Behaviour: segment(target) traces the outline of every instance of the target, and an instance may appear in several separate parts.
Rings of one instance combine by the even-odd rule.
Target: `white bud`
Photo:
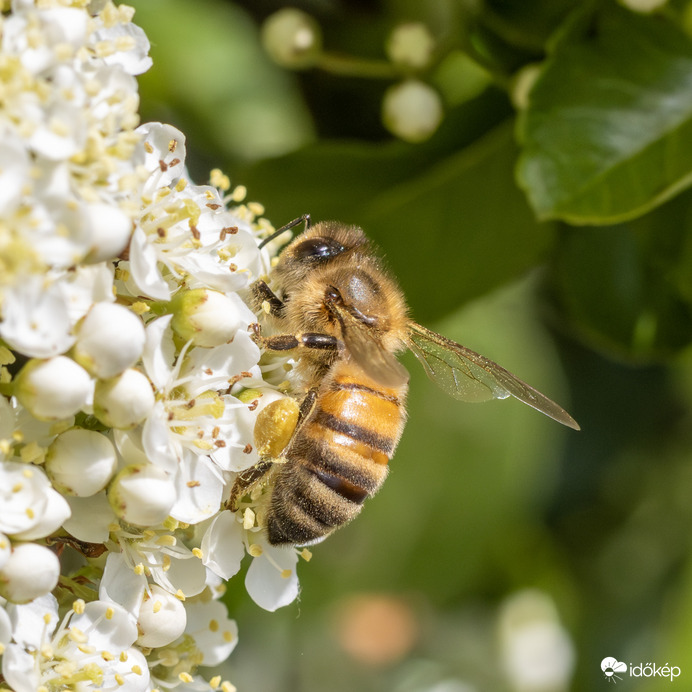
[[[15,395],[20,402],[34,417],[45,421],[69,418],[83,407],[88,401],[91,394],[93,385],[87,372],[70,358],[63,356],[57,356],[47,360],[31,360],[26,363],[15,380]]]
[[[145,340],[145,332],[141,320],[133,313],[123,306],[114,303],[100,302],[91,308],[78,327],[77,341],[73,350],[74,359],[96,377],[103,379],[113,377],[136,363],[141,356]]]
[[[90,251],[85,259],[86,263],[96,263],[116,257],[126,248],[132,232],[132,221],[129,216],[112,204],[97,203],[84,206],[83,211],[85,224],[90,234]]]
[[[136,642],[141,646],[154,648],[168,645],[179,637],[184,631],[187,623],[186,610],[181,601],[172,594],[157,585],[151,585],[149,594],[145,593],[144,600],[139,610],[138,629],[141,633]]]
[[[239,328],[247,328],[246,307],[238,305],[236,301],[217,291],[205,289],[194,289],[179,292],[171,303],[173,314],[170,326],[184,341],[192,341],[194,346],[213,347],[230,342]]]
[[[173,479],[162,469],[152,464],[131,464],[118,473],[108,489],[108,499],[116,515],[128,523],[138,526],[151,526],[159,524],[165,520],[177,498],[177,493]]]
[[[58,582],[60,571],[60,563],[54,552],[48,548],[32,543],[25,543],[14,546],[8,560],[0,571],[0,595],[13,603],[27,603],[53,590]]]
[[[134,369],[128,369],[118,376],[111,379],[97,381],[94,396],[94,414],[105,426],[121,429],[127,429],[133,427],[145,419],[155,404],[155,399],[150,382],[146,376]]]
[[[106,436],[96,431],[75,428],[59,435],[51,445],[48,450],[44,467],[54,486],[64,494],[85,497],[93,495],[103,489],[115,472],[117,463],[114,446]]]
[[[386,45],[387,54],[393,62],[403,66],[418,69],[425,68],[431,61],[435,48],[435,40],[426,26],[418,22],[410,22],[399,25],[392,30]]]
[[[281,66],[293,69],[303,69],[317,65],[322,54],[322,38],[320,28],[316,21],[309,15],[295,8],[284,8],[274,13],[264,22],[261,32],[261,39],[263,47],[274,61]]]
[[[420,142],[429,138],[439,126],[443,116],[443,107],[439,94],[430,86],[420,81],[411,79],[390,87],[385,94],[383,101],[382,112],[383,122],[387,129],[399,138],[409,142]]]

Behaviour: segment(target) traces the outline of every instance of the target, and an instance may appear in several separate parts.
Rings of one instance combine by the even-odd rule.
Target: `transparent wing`
[[[429,377],[454,398],[466,401],[482,401],[494,398],[502,399],[512,396],[550,417],[558,422],[576,430],[580,429],[575,420],[560,406],[494,362],[475,352],[415,323],[410,322],[407,344],[423,365]]]
[[[408,382],[410,375],[393,354],[383,349],[379,342],[373,338],[370,329],[355,321],[344,326],[343,333],[343,339],[347,349],[351,356],[367,375],[382,385],[392,387],[402,386]]]

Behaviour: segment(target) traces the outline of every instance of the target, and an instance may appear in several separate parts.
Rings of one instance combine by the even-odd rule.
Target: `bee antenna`
[[[308,230],[311,226],[311,218],[309,212],[308,214],[304,214],[278,229],[259,244],[258,248],[261,249],[274,239],[286,231],[304,222],[306,226],[304,230]]]

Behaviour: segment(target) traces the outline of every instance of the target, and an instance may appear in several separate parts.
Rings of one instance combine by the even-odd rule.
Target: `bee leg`
[[[284,302],[277,296],[274,293],[264,280],[256,280],[251,287],[251,292],[258,310],[260,307],[273,317],[278,318],[283,317],[283,313],[285,306]]]
[[[271,351],[288,351],[301,348],[306,348],[320,350],[328,350],[335,351],[343,349],[343,342],[333,336],[327,334],[307,332],[295,334],[281,334],[264,337],[261,334],[261,328],[259,324],[255,323],[248,327],[252,333],[252,338],[259,346]]]
[[[232,511],[237,511],[240,498],[244,495],[269,472],[276,461],[272,456],[261,460],[258,464],[240,473],[234,482],[229,499],[226,503],[226,507]],[[315,408],[317,397],[317,388],[312,388],[306,394],[299,407],[297,423],[291,434],[291,438],[285,446],[281,445],[284,449],[289,446],[291,441]],[[275,449],[274,454],[279,455],[279,451]]]
[[[274,462],[271,460],[265,460],[244,471],[236,478],[229,498],[226,503],[226,507],[233,512],[237,511],[240,498],[265,475],[271,468]]]

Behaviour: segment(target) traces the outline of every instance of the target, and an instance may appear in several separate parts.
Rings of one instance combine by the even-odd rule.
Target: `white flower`
[[[115,377],[105,380],[99,380],[96,384],[94,392],[94,413],[101,422],[110,427],[124,429],[133,427],[145,419],[154,406],[155,400],[150,383],[146,376],[137,370],[130,368]]]
[[[40,467],[22,463],[7,461],[1,461],[0,466],[0,505],[3,509],[0,513],[0,531],[10,536],[25,540],[47,536],[60,527],[70,514],[69,507],[61,495],[54,490]]]
[[[27,603],[50,592],[57,585],[60,572],[60,563],[54,552],[43,546],[32,543],[23,543],[13,546],[10,556],[0,570],[0,596],[14,603]]]
[[[126,610],[114,604],[96,601],[87,604],[77,601],[59,624],[56,598],[49,595],[26,605],[12,606],[8,609],[14,627],[13,642],[8,645],[3,656],[2,667],[3,676],[16,692],[34,692],[38,689],[50,689],[57,678],[61,687],[90,688],[128,692],[144,692],[149,689],[149,669],[144,655],[133,646],[137,635],[137,628]]]
[[[122,305],[102,302],[94,305],[78,327],[76,343],[73,352],[73,358],[94,376],[100,378],[110,378],[133,366],[141,356],[145,339],[144,328],[140,319]]]
[[[110,485],[108,491],[108,498],[115,514],[126,522],[138,526],[146,526],[157,525],[165,520],[176,499],[175,486],[171,477],[163,470],[152,464],[132,464],[121,470]]]
[[[141,607],[139,608],[138,627],[140,633],[137,642],[140,646],[151,647],[159,647],[167,645],[177,639],[185,630],[187,623],[187,614],[185,606],[178,598],[157,585],[153,585],[145,595]]]
[[[22,405],[28,409],[32,415],[41,420],[58,420],[68,418],[84,407],[92,395],[93,385],[87,372],[71,359],[64,356],[57,356],[47,360],[31,360],[25,364],[15,381],[15,394]]]
[[[230,654],[238,643],[238,629],[235,621],[229,618],[224,604],[214,600],[206,601],[197,598],[187,606],[187,622],[185,633],[193,637],[197,648],[202,655],[201,664],[207,666],[217,665],[225,660]]]
[[[109,439],[100,432],[75,428],[60,434],[51,445],[46,456],[45,469],[54,486],[63,493],[68,495],[87,496],[93,495],[104,488],[115,472],[117,463],[115,449]]]

